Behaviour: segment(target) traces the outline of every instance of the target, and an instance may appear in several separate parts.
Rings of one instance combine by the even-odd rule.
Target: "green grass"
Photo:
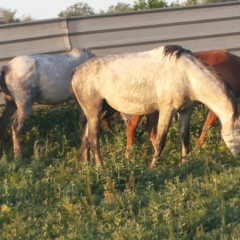
[[[65,105],[59,109],[46,110],[39,109],[32,112],[25,125],[22,136],[23,151],[25,158],[20,161],[13,161],[11,135],[9,130],[7,134],[5,150],[0,162],[0,239],[115,239],[152,239],[239,239],[240,233],[240,165],[239,160],[232,157],[221,138],[219,122],[210,130],[207,139],[201,150],[194,148],[202,126],[206,112],[205,107],[199,106],[192,117],[191,128],[191,153],[186,164],[180,165],[180,147],[177,122],[173,121],[159,166],[154,170],[149,169],[153,150],[148,135],[144,132],[137,130],[135,144],[129,151],[127,159],[125,155],[126,135],[124,123],[115,117],[109,123],[109,129],[101,130],[101,154],[103,158],[104,170],[98,170],[93,161],[87,166],[80,161],[79,145],[83,128],[78,123],[77,110],[72,106]]]

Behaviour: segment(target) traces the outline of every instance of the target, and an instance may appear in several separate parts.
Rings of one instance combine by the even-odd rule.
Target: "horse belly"
[[[136,76],[133,74],[129,76],[126,76],[122,78],[116,78],[110,74],[105,77],[100,79],[101,84],[98,85],[98,88],[101,93],[101,96],[106,99],[106,100],[110,106],[120,112],[128,114],[144,114],[151,113],[158,110],[158,103],[157,90],[155,84],[155,82],[153,78],[147,76],[144,78],[141,76]],[[108,79],[108,82],[106,83],[105,79]],[[142,73],[137,73],[140,75]]]
[[[117,93],[115,96],[110,98],[106,98],[107,103],[113,108],[118,111],[121,112],[132,115],[135,114],[139,115],[151,113],[155,111],[158,111],[158,106],[157,102],[151,100],[147,98],[141,98],[137,97],[133,98],[128,98],[120,96]]]
[[[55,84],[48,84],[41,88],[36,98],[36,100],[38,103],[47,104],[57,104],[65,102],[71,99],[71,95],[70,91],[67,86],[65,88],[62,84],[62,86],[59,86]]]

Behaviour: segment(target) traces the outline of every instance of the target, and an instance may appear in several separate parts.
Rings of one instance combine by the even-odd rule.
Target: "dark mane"
[[[193,55],[191,51],[183,48],[181,46],[177,45],[166,45],[164,48],[164,56],[170,55],[171,57],[174,54],[176,57],[177,60],[182,54],[182,53],[186,53],[187,54]]]

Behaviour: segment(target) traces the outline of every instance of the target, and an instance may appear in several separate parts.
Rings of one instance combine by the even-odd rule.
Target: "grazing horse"
[[[214,67],[224,78],[231,85],[234,92],[237,97],[240,97],[240,57],[239,57],[224,50],[213,50],[211,51],[197,52],[193,54],[206,62],[208,64]],[[132,115],[129,119],[126,125],[127,129],[127,149],[133,144],[134,136],[135,131],[143,115]],[[151,114],[147,115],[146,127],[145,128],[148,133],[149,133],[151,141],[154,143],[156,138],[157,125],[158,117],[158,112]],[[206,136],[208,128],[213,125],[213,124],[217,119],[217,115],[211,110],[210,110],[205,121],[202,131],[197,143],[200,148]]]
[[[53,105],[65,102],[72,99],[72,94],[69,88],[69,84],[72,72],[78,64],[81,64],[90,58],[95,57],[95,55],[88,50],[74,48],[70,53],[64,54],[36,54],[16,57],[12,60],[0,70],[0,84],[6,104],[5,108],[0,119],[0,144],[2,144],[3,135],[10,120],[15,111],[18,111],[12,125],[13,149],[15,158],[21,158],[22,156],[20,145],[20,132],[23,126],[25,120],[29,112],[30,112],[35,101],[45,105]]]
[[[154,145],[155,151],[150,168],[154,168],[164,147],[168,130],[173,117],[178,111],[179,117],[180,136],[182,147],[182,161],[184,161],[184,156],[188,153],[189,137],[189,128],[190,118],[194,107],[198,102],[202,102],[216,113],[222,124],[222,136],[233,155],[237,156],[240,149],[240,125],[236,98],[230,87],[218,73],[211,67],[192,54],[192,52],[179,46],[170,45],[157,48],[150,51],[112,55],[94,58],[76,68],[71,79],[71,85],[73,93],[78,103],[81,107],[87,119],[86,127],[82,139],[82,158],[86,163],[89,159],[89,148],[92,152],[97,166],[102,167],[102,162],[99,150],[99,129],[102,113],[102,106],[104,98],[111,107],[117,111],[132,115],[143,115],[153,113],[161,110],[158,120],[156,141]]]

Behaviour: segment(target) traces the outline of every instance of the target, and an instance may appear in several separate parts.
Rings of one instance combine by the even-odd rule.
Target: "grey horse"
[[[237,106],[237,100],[232,90],[227,82],[214,69],[198,58],[191,51],[178,46],[172,45],[164,46],[148,51],[115,55],[109,55],[102,57],[97,57],[76,68],[72,77],[71,84],[73,92],[87,119],[87,123],[82,140],[82,155],[83,161],[89,161],[89,148],[92,152],[97,166],[102,166],[102,162],[99,151],[99,127],[101,118],[102,104],[104,99],[111,107],[120,112],[132,115],[142,115],[160,111],[157,127],[157,133],[156,140],[154,144],[155,152],[151,163],[150,168],[154,168],[164,147],[171,120],[177,112],[179,115],[179,121],[180,135],[182,147],[182,161],[185,161],[184,156],[188,154],[190,118],[194,107],[197,103],[201,102],[211,109],[220,119],[222,126],[222,136],[226,144],[234,156],[238,156],[240,148],[240,127],[239,116]]]
[[[22,152],[21,152],[19,136],[25,120],[32,108],[35,101],[41,104],[48,105],[59,104],[68,101],[72,98],[72,94],[69,88],[69,84],[72,72],[76,66],[83,63],[89,59],[96,56],[89,50],[74,48],[69,53],[63,54],[37,54],[22,56],[18,56],[14,58],[6,65],[1,68],[0,73],[0,84],[6,104],[5,108],[0,119],[0,143],[2,148],[3,135],[11,118],[15,111],[17,112],[12,125],[12,132],[14,156],[18,159],[22,157]]]

